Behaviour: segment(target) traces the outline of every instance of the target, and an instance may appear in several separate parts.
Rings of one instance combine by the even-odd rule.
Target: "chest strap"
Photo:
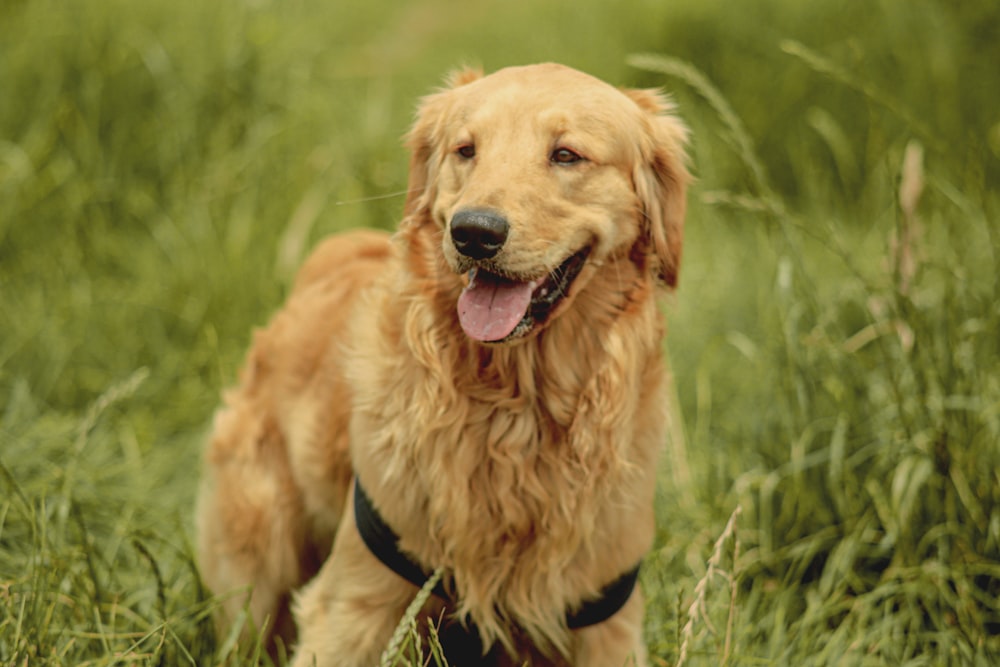
[[[354,482],[354,511],[357,528],[368,549],[385,565],[394,572],[419,588],[429,579],[430,573],[414,560],[402,552],[398,545],[399,538],[378,512],[356,476]],[[571,630],[598,624],[610,618],[622,608],[631,596],[637,582],[640,565],[636,566],[603,588],[599,598],[585,602],[578,610],[567,613],[566,622]],[[454,601],[439,581],[432,593],[447,603]]]

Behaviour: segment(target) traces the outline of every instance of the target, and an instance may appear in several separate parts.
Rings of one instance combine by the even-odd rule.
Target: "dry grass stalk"
[[[416,628],[415,619],[431,594],[443,574],[443,568],[439,567],[425,583],[406,610],[380,659],[379,667],[391,667],[398,663],[399,654],[404,641],[411,632],[419,639],[419,635],[415,632]]]
[[[680,653],[675,667],[681,667],[687,660],[695,631],[695,622],[700,619],[712,634],[718,634],[709,617],[707,605],[708,588],[711,581],[716,575],[726,579],[730,588],[730,605],[727,623],[722,665],[728,660],[731,648],[731,636],[735,612],[735,568],[739,545],[736,535],[736,521],[742,510],[741,506],[737,506],[731,515],[723,531],[714,544],[713,551],[707,563],[707,570],[697,583],[694,590],[694,599],[687,611],[687,620],[681,632],[681,640]],[[727,572],[721,568],[724,545],[731,539],[734,543],[733,560],[733,572]]]
[[[916,245],[921,232],[917,214],[917,210],[925,182],[923,164],[924,151],[922,145],[915,140],[909,142],[906,147],[902,165],[899,192],[899,203],[902,214],[898,234],[891,245],[894,270],[897,278],[899,292],[907,296],[917,269]]]

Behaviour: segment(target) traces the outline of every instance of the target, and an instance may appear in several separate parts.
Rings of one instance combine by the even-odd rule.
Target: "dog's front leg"
[[[643,596],[637,587],[626,604],[611,618],[598,624],[573,631],[574,657],[572,664],[576,667],[646,667],[648,664],[646,648],[642,636],[642,622],[644,611]]]
[[[305,587],[297,599],[295,611],[300,640],[292,665],[296,667],[369,667],[376,665],[408,605],[418,591],[415,587],[391,571],[372,554],[361,539],[354,521],[353,501],[349,501],[331,555],[314,580]]]

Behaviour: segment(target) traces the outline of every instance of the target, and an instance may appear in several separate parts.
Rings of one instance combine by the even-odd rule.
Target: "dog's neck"
[[[425,225],[406,228],[400,233],[398,275],[390,276],[379,293],[386,304],[368,309],[373,318],[382,313],[384,318],[362,324],[365,336],[378,336],[384,358],[357,361],[360,384],[370,385],[374,399],[392,404],[389,394],[422,397],[421,405],[433,405],[439,413],[420,415],[420,425],[429,428],[461,422],[462,438],[478,437],[479,456],[498,458],[516,457],[543,444],[546,454],[564,447],[576,448],[573,458],[584,455],[581,442],[591,438],[579,430],[594,427],[595,411],[601,413],[601,429],[619,419],[622,429],[613,439],[626,438],[634,413],[659,398],[650,389],[659,386],[662,369],[663,319],[656,301],[657,286],[650,272],[628,252],[604,259],[605,265],[586,268],[587,280],[570,304],[539,332],[513,344],[483,344],[468,338],[459,324],[456,307],[463,283],[440,258],[440,230]],[[437,445],[448,455],[449,436]],[[380,408],[384,418],[400,419]],[[599,458],[615,454],[601,451]]]

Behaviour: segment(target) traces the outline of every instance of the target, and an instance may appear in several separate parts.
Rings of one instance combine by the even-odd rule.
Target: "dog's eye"
[[[550,154],[550,161],[555,164],[566,165],[575,163],[583,160],[584,158],[575,152],[567,148],[557,148]]]
[[[460,146],[456,149],[456,153],[461,157],[465,159],[472,159],[476,154],[476,150],[474,144],[465,144]]]

